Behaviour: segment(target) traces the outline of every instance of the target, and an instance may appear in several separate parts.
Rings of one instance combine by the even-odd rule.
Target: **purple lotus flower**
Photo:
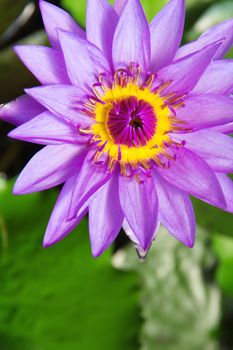
[[[233,91],[233,61],[222,58],[233,43],[233,20],[226,21],[208,30],[197,40],[179,48],[183,32],[185,9],[184,0],[173,0],[148,24],[139,0],[116,0],[114,8],[105,0],[89,0],[87,6],[87,31],[83,31],[66,12],[44,1],[39,2],[45,26],[52,48],[37,46],[16,46],[16,53],[43,86],[27,89],[25,95],[1,108],[1,118],[19,126],[9,135],[13,138],[48,145],[35,155],[23,170],[14,187],[14,194],[23,194],[43,190],[65,183],[52,214],[44,239],[44,247],[51,245],[68,235],[89,210],[89,231],[93,256],[98,256],[113,242],[122,226],[141,254],[145,254],[155,236],[160,222],[179,240],[191,248],[195,239],[195,217],[189,194],[229,212],[233,212],[233,185],[226,173],[233,172],[233,139],[226,135],[233,131],[233,100],[230,96]]]

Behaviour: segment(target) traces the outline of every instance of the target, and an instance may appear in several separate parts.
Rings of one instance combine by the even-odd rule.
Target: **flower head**
[[[44,1],[39,1],[44,23],[52,48],[37,46],[16,46],[16,53],[43,85],[26,90],[26,95],[2,108],[0,117],[19,126],[9,134],[12,138],[48,145],[35,155],[22,172],[15,185],[14,193],[21,194],[47,189],[65,182],[52,214],[44,239],[44,245],[48,246],[62,239],[78,224],[89,210],[89,230],[93,255],[98,256],[113,242],[122,227],[136,246],[140,255],[144,255],[154,239],[160,222],[179,240],[191,248],[195,239],[195,217],[189,194],[233,213],[233,185],[226,174],[233,171],[233,140],[225,134],[233,132],[233,100],[230,96],[233,91],[233,62],[222,58],[233,43],[233,20],[226,21],[210,29],[195,41],[179,48],[182,37],[185,9],[184,0],[173,0],[148,24],[139,0],[116,0],[114,8],[105,0],[88,0],[86,33],[82,30],[66,12]]]

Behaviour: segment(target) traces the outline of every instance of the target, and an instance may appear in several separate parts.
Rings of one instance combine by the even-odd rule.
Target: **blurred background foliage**
[[[197,242],[193,251],[176,242],[162,227],[145,263],[138,261],[134,249],[121,234],[114,247],[109,249],[102,257],[95,260],[91,257],[86,219],[65,239],[54,247],[44,250],[41,246],[44,231],[58,192],[54,190],[28,196],[14,197],[11,193],[14,178],[39,147],[9,140],[6,136],[11,127],[0,122],[1,133],[0,142],[0,330],[0,350],[43,350],[76,349],[117,350],[122,349],[161,350],[233,350],[233,219],[231,215],[195,200],[194,204],[198,223]],[[38,1],[20,0],[0,0],[0,103],[5,103],[24,93],[22,89],[38,84],[32,76],[17,59],[12,49],[14,43],[47,44],[38,7]],[[183,42],[196,39],[208,27],[233,16],[233,2],[229,0],[187,0],[187,14]],[[50,2],[60,6],[69,11],[84,28],[86,0],[55,0]],[[141,0],[149,20],[166,4],[167,0]],[[233,50],[226,56],[233,59]]]

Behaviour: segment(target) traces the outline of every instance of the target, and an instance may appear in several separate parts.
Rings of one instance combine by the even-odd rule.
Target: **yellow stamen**
[[[93,133],[92,129],[87,129],[79,128],[79,131],[81,134],[88,135],[94,134]]]
[[[183,107],[184,103],[182,99],[183,96],[171,93],[166,96],[161,96],[161,92],[171,85],[172,81],[168,81],[151,91],[152,85],[155,79],[155,75],[151,74],[144,83],[140,86],[140,78],[141,72],[140,67],[133,63],[129,66],[129,70],[121,69],[115,72],[113,81],[108,88],[108,77],[105,78],[103,74],[99,76],[99,84],[93,85],[93,92],[97,99],[90,97],[88,102],[85,105],[95,117],[95,123],[88,129],[80,129],[81,133],[93,135],[93,142],[98,141],[99,152],[98,150],[94,157],[94,162],[98,163],[99,157],[104,153],[108,153],[108,167],[111,172],[117,162],[120,166],[120,171],[122,176],[133,176],[126,173],[132,171],[137,182],[142,183],[137,174],[137,168],[140,167],[149,172],[152,165],[151,160],[161,167],[166,166],[160,159],[160,154],[171,160],[175,159],[166,149],[177,144],[170,138],[169,134],[173,132],[178,132],[188,130],[184,127],[185,121],[177,120],[174,109]],[[120,105],[122,100],[133,98],[140,102],[144,102],[151,107],[155,120],[155,127],[152,134],[147,138],[145,143],[139,144],[131,139],[131,145],[123,144],[116,141],[110,131],[109,120],[113,109],[117,110],[117,106]]]

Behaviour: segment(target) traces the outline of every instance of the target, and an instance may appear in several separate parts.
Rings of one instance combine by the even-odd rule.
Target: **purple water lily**
[[[233,139],[227,135],[233,131],[233,100],[230,96],[233,92],[233,60],[222,60],[233,42],[233,20],[229,20],[209,29],[197,40],[179,48],[183,31],[185,11],[185,0],[173,0],[148,24],[139,0],[116,0],[114,8],[105,0],[88,0],[86,31],[85,33],[66,12],[44,1],[39,1],[44,23],[52,48],[37,46],[17,46],[14,50],[43,86],[27,89],[25,95],[6,105],[0,110],[0,118],[19,126],[9,134],[16,139],[47,145],[33,157],[21,173],[14,187],[14,194],[24,194],[43,190],[64,183],[47,228],[43,246],[49,246],[65,237],[89,211],[89,231],[93,256],[98,256],[113,242],[122,226],[142,256],[146,253],[155,237],[160,222],[179,240],[191,248],[195,243],[195,217],[189,194],[227,211],[233,212],[233,184],[226,174],[233,171]]]

